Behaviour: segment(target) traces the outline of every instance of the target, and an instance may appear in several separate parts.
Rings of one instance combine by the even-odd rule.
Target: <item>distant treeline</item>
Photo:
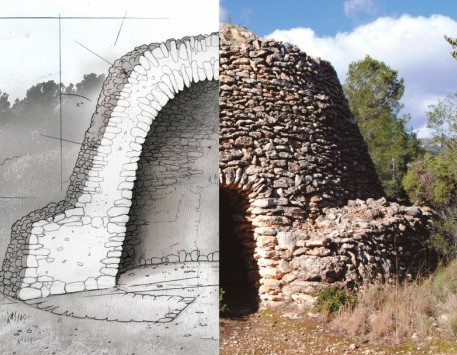
[[[84,75],[82,81],[76,84],[71,83],[67,86],[59,84],[53,81],[42,82],[32,86],[26,93],[23,99],[16,98],[12,104],[8,93],[4,92],[0,89],[0,121],[4,119],[20,118],[29,113],[43,113],[47,111],[52,111],[59,104],[60,98],[60,93],[64,96],[72,96],[76,105],[83,105],[86,100],[91,101],[90,97],[95,92],[99,92],[105,78],[104,74],[99,75],[93,73]]]

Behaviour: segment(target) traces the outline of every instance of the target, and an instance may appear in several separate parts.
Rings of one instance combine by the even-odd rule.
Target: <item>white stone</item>
[[[182,91],[184,88],[184,81],[182,77],[181,73],[176,70],[173,70],[172,73],[174,77],[175,81],[177,85],[178,91]]]
[[[98,289],[102,289],[114,287],[116,283],[115,281],[115,277],[109,276],[101,276],[97,278]]]
[[[65,292],[65,283],[60,281],[54,281],[51,286],[50,290],[50,294],[64,294]]]
[[[116,276],[117,274],[117,269],[113,268],[107,268],[105,267],[100,269],[100,273],[105,275],[112,276]]]
[[[168,58],[169,56],[169,52],[165,43],[160,43],[160,49],[161,49],[163,54],[165,58]]]
[[[84,291],[85,289],[85,287],[84,282],[73,282],[71,283],[67,283],[65,286],[65,291],[68,293]]]
[[[146,51],[144,54],[145,58],[155,67],[157,67],[159,64],[156,58],[152,55],[151,51]]]
[[[147,57],[141,56],[139,60],[140,65],[146,70],[149,70],[150,68],[150,66],[149,61],[145,58]]]
[[[31,234],[40,235],[41,235],[45,232],[44,231],[42,227],[33,227],[31,230]]]
[[[134,137],[141,137],[143,138],[147,136],[147,131],[145,131],[137,127],[135,127],[131,129],[131,135]]]
[[[84,209],[82,208],[76,208],[74,209],[69,209],[65,211],[65,214],[68,219],[68,217],[77,216],[83,216],[84,214]]]
[[[107,229],[109,233],[123,233],[127,230],[126,229],[125,225],[120,225],[113,223],[108,223],[107,228]]]
[[[26,268],[22,269],[19,275],[21,276],[19,277],[38,277],[37,269],[35,268]]]
[[[110,222],[118,224],[127,223],[129,219],[129,216],[127,215],[123,215],[119,216],[110,218]]]
[[[163,82],[159,82],[158,85],[159,89],[169,98],[167,99],[173,99],[174,97],[174,93],[170,89],[167,84],[166,84]]]
[[[42,287],[41,290],[41,297],[44,298],[49,296],[50,294],[50,290],[46,287]]]
[[[200,80],[198,73],[198,68],[197,63],[194,59],[191,64],[191,68],[193,80],[193,82],[198,83]]]
[[[178,54],[177,50],[176,41],[174,40],[170,40],[168,43],[170,47],[170,53],[172,58],[174,62],[178,62],[179,58],[178,59]]]
[[[183,60],[187,60],[188,58],[187,54],[186,45],[183,43],[182,42],[179,46],[179,57]]]
[[[93,227],[98,228],[103,224],[102,218],[98,216],[97,217],[93,217],[92,219],[92,223],[91,223]]]
[[[95,290],[99,287],[97,285],[97,281],[96,279],[91,277],[92,278],[88,278],[84,283],[86,291],[87,290]]]
[[[18,298],[22,300],[27,300],[32,299],[41,298],[42,296],[41,290],[33,288],[27,288],[21,288],[18,293]]]
[[[38,263],[35,255],[24,255],[22,258],[22,266],[25,267],[36,268],[38,267]]]
[[[83,203],[90,203],[92,199],[92,195],[88,194],[83,194],[79,196],[78,201],[78,202]]]
[[[43,227],[45,231],[49,232],[50,231],[54,231],[59,229],[60,227],[60,225],[56,223],[50,223],[48,224]]]
[[[208,80],[212,80],[214,75],[213,76],[213,71],[211,63],[207,61],[203,62],[203,68],[205,72],[205,74]]]
[[[138,106],[144,111],[151,114],[153,116],[148,116],[152,118],[153,118],[157,116],[158,112],[156,109],[151,106],[151,104],[146,104],[140,103]],[[143,112],[142,113],[143,115]]]
[[[134,67],[134,71],[141,75],[145,75],[147,74],[145,69],[140,65],[137,65]]]
[[[151,52],[152,56],[156,59],[161,59],[165,57],[161,49],[159,48],[161,47],[158,47],[154,49]]]

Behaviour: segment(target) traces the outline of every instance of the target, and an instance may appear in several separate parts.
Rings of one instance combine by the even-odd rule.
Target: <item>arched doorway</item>
[[[220,264],[220,286],[223,291],[223,296],[222,303],[226,306],[227,310],[222,312],[221,316],[241,316],[256,312],[259,306],[258,287],[260,278],[257,263],[254,257],[255,244],[253,227],[247,218],[247,211],[249,203],[246,197],[234,190],[221,188],[219,195],[219,208]]]
[[[188,89],[177,94],[158,114],[145,140],[138,164],[137,176],[132,193],[132,204],[127,225],[127,233],[123,248],[123,256],[120,273],[139,266],[191,261],[208,261],[208,256],[218,250],[217,239],[217,216],[210,212],[217,210],[217,182],[216,177],[218,138],[218,114],[217,83],[213,81],[205,81],[193,85]]]

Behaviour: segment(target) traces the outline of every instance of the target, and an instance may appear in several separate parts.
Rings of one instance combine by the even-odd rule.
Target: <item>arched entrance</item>
[[[138,164],[137,176],[132,193],[132,204],[127,225],[127,233],[123,248],[123,255],[120,272],[137,267],[167,263],[206,261],[214,259],[214,252],[218,251],[217,230],[217,204],[218,186],[216,173],[218,142],[218,84],[213,81],[200,82],[181,92],[160,111],[146,137]]]
[[[246,197],[234,190],[221,188],[219,195],[219,212],[220,216],[219,223],[220,249],[221,253],[220,260],[220,286],[224,292],[222,303],[227,306],[227,311],[223,312],[222,316],[240,316],[253,313],[258,309],[259,303],[258,288],[260,276],[257,263],[254,257],[255,244],[253,227],[248,219],[248,211],[249,203]]]

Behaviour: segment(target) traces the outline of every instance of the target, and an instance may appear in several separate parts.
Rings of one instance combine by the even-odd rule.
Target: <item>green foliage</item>
[[[451,53],[454,58],[457,59],[457,38],[451,38],[447,36],[444,36],[446,40],[452,47],[453,51]]]
[[[440,153],[433,155],[427,153],[423,158],[409,165],[408,171],[403,180],[403,185],[411,200],[418,203],[432,206],[437,213],[432,232],[431,245],[446,262],[457,256],[457,92],[430,106],[427,113],[428,125],[432,132],[435,142],[441,146]]]
[[[393,70],[384,63],[367,56],[363,60],[351,63],[349,67],[348,77],[344,87],[344,91],[349,103],[350,108],[359,126],[361,132],[367,144],[369,152],[384,188],[389,196],[397,198],[405,196],[401,181],[407,169],[407,164],[420,154],[419,142],[414,134],[406,129],[406,125],[410,119],[409,114],[398,118],[399,112],[403,107],[400,101],[405,89],[403,79],[398,79],[398,72]]]
[[[427,153],[422,159],[416,161],[410,165],[406,174],[403,179],[403,185],[411,200],[418,203],[430,205],[436,209],[439,209],[452,203],[456,196],[457,186],[456,173],[449,161],[449,157],[443,154],[435,155]]]
[[[457,178],[457,101],[457,92],[447,96],[445,99],[441,100],[435,105],[430,105],[427,113],[428,123],[428,127],[432,129],[434,139],[443,147],[443,155],[449,160],[448,162],[454,170],[456,180]]]
[[[337,312],[344,307],[348,307],[353,308],[355,305],[356,297],[352,292],[345,288],[333,286],[331,286],[323,289],[317,293],[317,301],[316,305],[319,311],[323,312],[327,314],[333,314]]]
[[[219,288],[219,311],[220,313],[224,313],[229,311],[229,307],[227,305],[224,300],[224,296],[225,292],[223,289],[224,288]]]

